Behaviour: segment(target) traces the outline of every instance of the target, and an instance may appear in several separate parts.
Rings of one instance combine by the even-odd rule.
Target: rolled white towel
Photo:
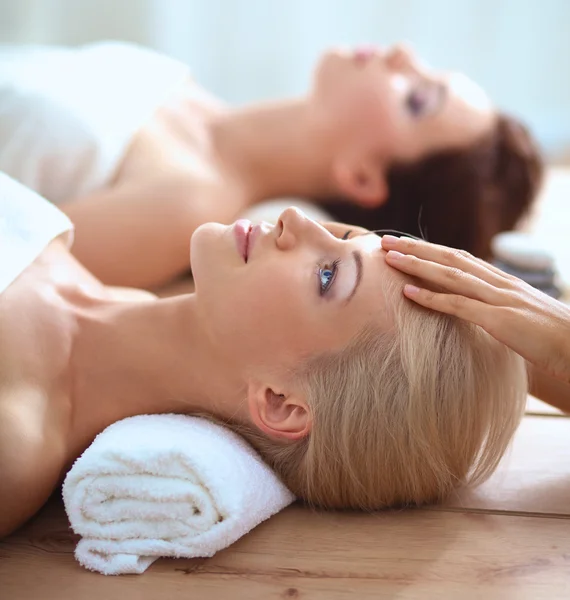
[[[86,568],[106,574],[143,573],[158,557],[209,557],[233,543],[256,526],[294,501],[292,494],[246,442],[232,431],[201,418],[178,415],[145,415],[128,418],[112,425],[100,434],[72,467],[64,482],[63,495],[66,511],[73,530],[82,537],[75,551],[76,558]]]

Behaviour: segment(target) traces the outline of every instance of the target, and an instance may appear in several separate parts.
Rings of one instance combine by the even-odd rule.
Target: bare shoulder
[[[16,384],[0,388],[0,486],[0,538],[11,533],[36,513],[42,506],[56,487],[65,466],[66,454],[65,432],[61,431],[60,421],[47,394],[35,386]]]

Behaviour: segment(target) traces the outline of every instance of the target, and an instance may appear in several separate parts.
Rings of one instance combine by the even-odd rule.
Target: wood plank
[[[460,492],[445,505],[450,508],[519,512],[537,514],[570,515],[570,419],[551,416],[526,416],[523,421],[515,437],[512,449],[505,457],[494,475],[479,488]]]
[[[0,545],[0,597],[12,600],[90,599],[123,600],[152,598],[218,600],[225,598],[255,600],[292,598],[338,600],[378,598],[419,599],[441,598],[523,600],[567,598],[570,585],[570,519],[519,517],[422,511],[407,511],[378,514],[334,513],[313,513],[301,507],[293,506],[266,522],[230,548],[207,560],[160,560],[141,576],[106,577],[86,571],[77,564],[72,555],[75,538],[67,529],[67,522],[60,502],[52,502],[39,518]]]

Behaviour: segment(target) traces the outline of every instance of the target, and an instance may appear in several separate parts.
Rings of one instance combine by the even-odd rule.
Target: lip
[[[262,233],[262,229],[261,225],[257,224],[250,228],[249,233],[247,240],[248,244],[247,245],[247,258],[246,262],[248,261],[252,254],[253,249],[256,242],[259,237]]]
[[[378,54],[378,49],[372,46],[363,46],[355,49],[352,56],[355,63],[362,66],[367,64],[372,58]]]
[[[236,221],[233,228],[234,238],[235,238],[238,252],[247,264],[248,255],[249,237],[252,228],[252,224],[249,220],[241,219]]]

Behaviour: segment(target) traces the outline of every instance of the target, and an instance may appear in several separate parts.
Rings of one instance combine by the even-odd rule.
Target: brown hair
[[[445,151],[429,156],[414,164],[394,166],[388,173],[389,198],[385,204],[375,209],[366,209],[347,201],[327,201],[321,204],[338,221],[371,229],[391,228],[422,237],[428,241],[466,250],[484,259],[490,258],[490,241],[496,233],[512,229],[529,210],[541,184],[543,172],[543,164],[539,150],[528,129],[516,119],[500,113],[493,132],[477,143],[465,149]]]

